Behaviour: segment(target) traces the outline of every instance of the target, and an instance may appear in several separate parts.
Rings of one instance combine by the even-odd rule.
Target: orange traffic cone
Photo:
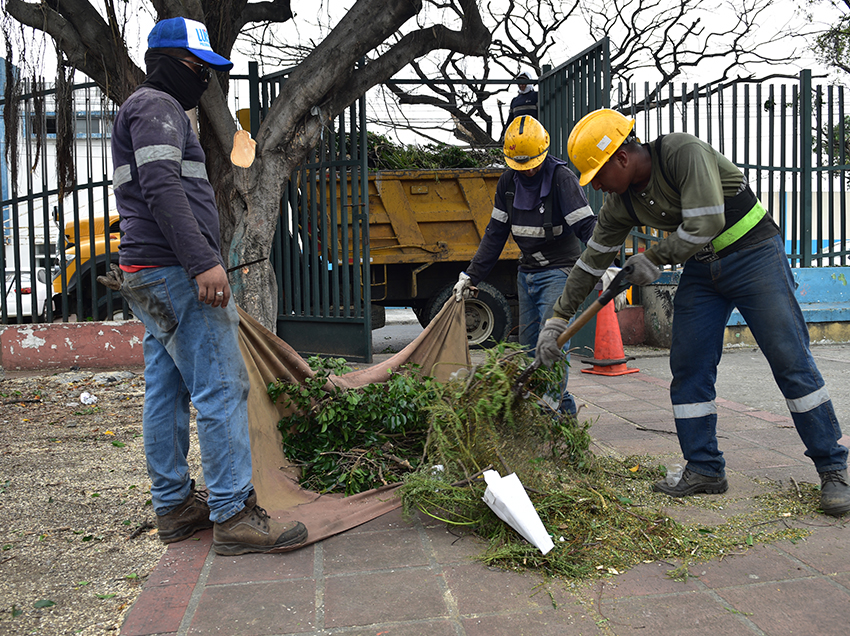
[[[611,376],[615,376],[638,372],[638,368],[628,368],[625,362],[636,359],[632,356],[625,356],[619,325],[612,300],[605,305],[596,315],[596,329],[594,353],[594,359],[582,359],[580,362],[593,365],[593,369],[581,369],[583,373]]]

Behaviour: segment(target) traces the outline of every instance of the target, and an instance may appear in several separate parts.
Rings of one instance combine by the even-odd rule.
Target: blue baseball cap
[[[214,52],[211,47],[208,31],[202,23],[186,18],[178,17],[163,20],[157,23],[148,36],[148,45],[149,49],[164,48],[175,48],[186,49],[212,68],[217,71],[228,71],[234,66],[232,62]]]

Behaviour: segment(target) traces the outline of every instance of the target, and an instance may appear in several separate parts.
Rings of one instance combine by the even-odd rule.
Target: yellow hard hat
[[[574,127],[570,134],[567,147],[569,159],[581,174],[579,182],[582,186],[587,185],[628,136],[636,122],[611,109],[599,109],[584,116]]]
[[[505,134],[503,152],[506,163],[512,169],[521,171],[533,169],[541,164],[545,159],[549,150],[550,138],[548,133],[539,121],[530,116],[524,115],[515,118],[510,124]]]

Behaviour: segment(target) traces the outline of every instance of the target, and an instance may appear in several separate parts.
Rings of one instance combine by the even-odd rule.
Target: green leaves
[[[38,609],[43,608],[47,608],[55,606],[57,604],[53,601],[48,599],[41,599],[33,603],[33,607]]]
[[[282,419],[279,424],[287,457],[302,467],[301,485],[319,492],[340,492],[352,494],[400,480],[401,475],[415,467],[420,458],[428,425],[427,408],[436,398],[434,381],[417,374],[414,367],[391,374],[387,382],[346,390],[338,388],[324,389],[330,372],[344,373],[350,370],[343,359],[325,359],[314,357],[308,361],[317,373],[300,384],[273,383],[267,388],[271,397],[294,411],[291,415]]]

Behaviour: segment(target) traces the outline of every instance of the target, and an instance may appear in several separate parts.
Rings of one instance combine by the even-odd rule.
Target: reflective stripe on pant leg
[[[784,244],[779,236],[735,252],[722,260],[729,263],[729,269],[738,273],[738,277],[725,283],[724,290],[733,295],[736,303],[770,365],[775,381],[785,398],[799,436],[807,448],[806,455],[812,459],[819,473],[846,467],[847,449],[837,443],[841,433],[828,392],[810,349],[808,328],[795,295],[795,282],[784,251]]]
[[[688,462],[688,467],[695,472],[712,477],[719,477],[724,474],[725,462],[718,447],[716,435],[717,409],[714,401],[692,404],[673,404],[673,410],[677,432],[684,459]]]
[[[791,416],[797,431],[806,448],[805,455],[812,459],[819,473],[845,469],[847,465],[848,448],[838,443],[842,435],[833,406],[824,387],[801,400],[788,400]],[[805,410],[795,410],[802,403],[811,404],[825,396],[827,399],[816,406]],[[792,402],[797,404],[792,408]]]
[[[714,388],[717,366],[722,353],[723,332],[731,310],[731,304],[714,289],[714,278],[717,273],[710,265],[689,261],[682,273],[674,300],[670,364],[673,375],[670,391],[679,443],[690,470],[707,476],[718,477],[724,474],[725,462],[719,450],[716,435],[717,413]]]
[[[827,389],[823,386],[810,394],[796,399],[786,399],[787,406],[792,414],[797,413],[805,413],[831,400],[830,399]]]

